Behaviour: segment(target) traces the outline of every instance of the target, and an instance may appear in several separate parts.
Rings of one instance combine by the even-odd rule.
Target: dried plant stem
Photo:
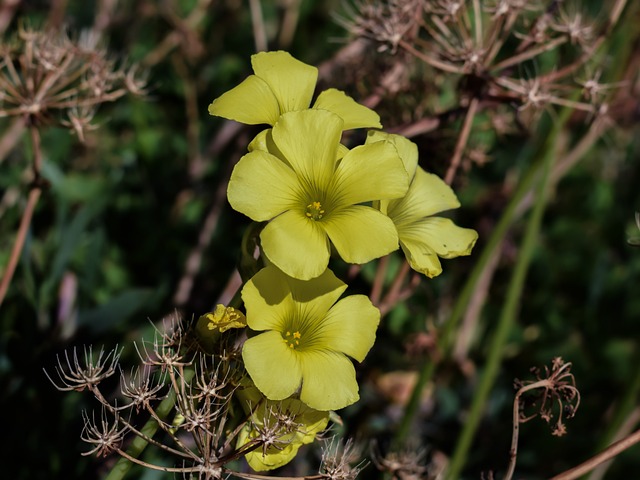
[[[104,480],[122,480],[133,465],[132,460],[126,458],[131,457],[136,458],[140,456],[149,443],[144,437],[136,436],[127,450],[127,456],[128,457],[121,457],[105,478]],[[176,402],[176,395],[174,391],[171,391],[155,410],[158,418],[163,419],[171,412]],[[159,423],[155,418],[151,418],[145,424],[141,430],[145,437],[152,438],[159,427]],[[194,369],[186,369],[183,374],[184,383],[189,383],[195,374]]]
[[[548,379],[544,379],[537,382],[524,386],[518,390],[515,396],[513,404],[513,415],[512,419],[513,423],[512,430],[512,441],[509,455],[510,459],[507,471],[503,479],[504,480],[510,480],[513,476],[515,469],[517,458],[519,431],[519,426],[521,422],[520,411],[520,397],[528,391],[540,388],[552,388],[552,382]]]
[[[408,286],[402,288],[407,275],[408,275],[411,270],[407,261],[405,260],[395,278],[391,287],[381,302],[378,306],[382,317],[385,315],[391,310],[400,302],[411,296],[420,282],[420,277],[415,271],[413,274]]]
[[[388,269],[389,263],[389,255],[388,255],[381,258],[378,263],[370,295],[370,299],[374,305],[378,305],[380,301],[384,284],[384,280]]]
[[[521,53],[508,58],[490,67],[492,71],[496,71],[497,72],[521,63],[541,54],[542,53],[553,49],[567,41],[566,37],[558,37],[535,48],[530,50],[527,50]]]
[[[573,468],[553,477],[548,480],[574,480],[589,472],[601,464],[616,456],[623,451],[640,442],[640,430],[638,430],[625,438],[611,445],[605,450],[579,465]]]
[[[434,68],[439,69],[446,72],[457,74],[463,74],[462,69],[457,67],[456,66],[439,60],[415,49],[411,44],[401,39],[398,44],[401,47],[405,50]]]
[[[3,302],[16,269],[24,244],[34,211],[42,192],[39,175],[41,164],[41,150],[39,133],[36,127],[31,124],[30,129],[33,153],[33,165],[34,179],[29,193],[25,210],[23,214],[6,269],[0,282],[0,307]]]
[[[288,49],[292,43],[298,23],[300,14],[300,6],[301,0],[288,0],[285,4],[285,11],[280,30],[280,33],[278,41],[280,48]]]
[[[617,441],[622,439],[629,435],[638,424],[640,420],[640,407],[636,407],[627,417],[616,434],[614,441]],[[597,468],[596,467],[588,478],[588,480],[602,480],[605,476],[614,459],[614,457],[601,464]]]
[[[266,51],[268,47],[267,37],[260,0],[249,0],[251,19],[253,29],[255,46],[257,52]]]
[[[175,29],[170,33],[143,59],[142,64],[148,67],[150,67],[160,62],[187,37],[195,37],[200,25],[206,17],[206,11],[213,0],[199,0],[185,20],[173,19],[180,27],[180,29]]]
[[[8,154],[15,146],[23,134],[25,127],[25,116],[19,116],[11,121],[11,123],[5,131],[0,139],[0,165]]]
[[[41,187],[33,187],[29,193],[26,207],[22,217],[21,221],[14,243],[7,266],[4,272],[0,285],[0,307],[6,295],[10,283],[14,274],[25,240],[26,236],[33,214],[35,208],[41,195]]]
[[[10,23],[17,8],[20,3],[20,0],[4,0],[0,6],[0,34],[4,33],[7,27]]]
[[[446,184],[451,185],[461,161],[464,150],[467,144],[473,122],[479,106],[479,99],[475,97],[471,99],[463,124],[462,129],[458,138],[452,158],[444,179]]]

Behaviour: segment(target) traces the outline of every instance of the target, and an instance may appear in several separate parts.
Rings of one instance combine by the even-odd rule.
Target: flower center
[[[299,331],[296,331],[292,333],[288,330],[283,337],[283,339],[288,346],[289,348],[293,349],[297,347],[300,343],[301,335]]]
[[[318,201],[315,201],[306,206],[306,216],[316,221],[321,219],[326,211],[322,208],[322,204]]]

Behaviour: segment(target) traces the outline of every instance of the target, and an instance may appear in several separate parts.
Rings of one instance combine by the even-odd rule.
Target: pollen
[[[322,207],[321,201],[315,201],[306,206],[306,216],[314,220],[319,220],[324,216],[325,211]]]
[[[293,332],[293,334],[289,331],[287,331],[283,338],[284,342],[288,345],[289,348],[293,349],[299,346],[300,344],[301,335],[299,331],[298,331]]]

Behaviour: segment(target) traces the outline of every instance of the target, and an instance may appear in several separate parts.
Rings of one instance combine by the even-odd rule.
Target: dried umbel
[[[83,33],[77,40],[73,40],[63,31],[42,30],[32,29],[22,26],[14,38],[0,44],[0,110],[0,117],[13,116],[26,116],[33,122],[53,121],[72,129],[82,141],[85,131],[93,128],[91,124],[96,107],[101,103],[113,101],[128,93],[140,95],[145,93],[145,79],[139,76],[135,66],[128,68],[117,64],[100,44],[99,38],[90,32]]]
[[[608,3],[601,17],[608,19],[604,22],[589,21],[581,10],[556,0],[543,1],[503,0],[356,0],[348,7],[346,17],[339,20],[353,36],[369,39],[378,45],[377,51],[393,55],[380,63],[395,62],[388,76],[398,78],[397,68],[404,70],[402,77],[411,79],[403,89],[410,98],[411,112],[402,112],[400,123],[405,123],[418,112],[430,111],[439,122],[462,119],[463,123],[445,180],[450,183],[475,130],[480,113],[485,114],[495,130],[527,131],[533,128],[543,111],[562,106],[585,112],[584,118],[591,120],[607,112],[605,94],[617,85],[608,85],[600,82],[599,66],[593,64],[596,54],[625,5],[627,0],[618,0]],[[444,110],[439,106],[440,99],[430,98],[428,91],[442,92],[442,85],[455,86],[456,99],[448,100]],[[434,127],[421,127],[419,112],[416,126],[398,127],[403,133],[415,135]],[[393,95],[398,89],[388,88],[384,76],[378,86]],[[415,99],[415,91],[427,92]],[[491,146],[477,146],[484,150]],[[408,61],[412,56],[417,62]]]
[[[99,403],[99,413],[83,413],[84,426],[80,438],[90,446],[84,454],[104,457],[114,454],[150,469],[181,474],[184,478],[221,479],[233,475],[240,478],[265,478],[257,475],[232,471],[226,465],[244,456],[255,470],[275,468],[280,455],[295,457],[299,446],[313,441],[317,433],[326,427],[330,413],[314,411],[297,400],[287,399],[281,402],[269,401],[248,382],[233,340],[240,330],[233,329],[224,333],[227,337],[219,339],[219,350],[205,354],[192,335],[196,331],[188,328],[179,320],[174,319],[157,332],[153,341],[144,341],[136,348],[141,365],[125,372],[118,366],[122,349],[94,352],[90,346],[81,354],[75,349],[59,358],[55,369],[57,380],[45,373],[59,391],[90,391]],[[344,449],[330,449],[325,451],[320,473],[302,478],[317,479],[354,479],[363,465],[351,466],[358,461],[349,442]],[[174,457],[176,466],[155,465],[138,459],[124,447],[135,437],[147,443],[148,447],[158,449],[163,458]],[[112,401],[102,382],[116,373],[120,374],[120,396]],[[149,428],[155,423],[158,428]]]
[[[543,371],[537,368],[532,369],[537,380],[515,381],[515,385],[518,390],[516,397],[517,404],[514,408],[520,407],[518,418],[519,423],[526,422],[538,416],[551,425],[553,435],[562,437],[566,432],[566,427],[563,419],[573,417],[580,404],[580,394],[576,386],[574,377],[571,371],[571,363],[565,363],[561,357],[553,358],[551,369],[545,366]],[[522,412],[525,405],[525,397],[527,408],[534,412],[528,415]],[[528,396],[523,397],[524,393]]]

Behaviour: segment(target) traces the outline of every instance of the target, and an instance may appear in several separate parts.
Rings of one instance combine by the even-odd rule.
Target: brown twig
[[[464,150],[467,144],[471,129],[479,104],[479,99],[475,97],[471,99],[456,146],[444,179],[447,184],[451,185],[461,161]]]
[[[575,467],[551,478],[548,480],[574,480],[589,472],[601,464],[609,460],[639,442],[640,442],[640,430],[638,430],[620,441],[614,443],[598,454],[592,457],[586,461]]]
[[[34,178],[25,209],[23,214],[6,269],[0,282],[0,306],[2,305],[12,279],[20,257],[35,208],[42,192],[40,184],[41,150],[39,133],[36,126],[31,125],[30,130],[33,152],[33,166]]]

